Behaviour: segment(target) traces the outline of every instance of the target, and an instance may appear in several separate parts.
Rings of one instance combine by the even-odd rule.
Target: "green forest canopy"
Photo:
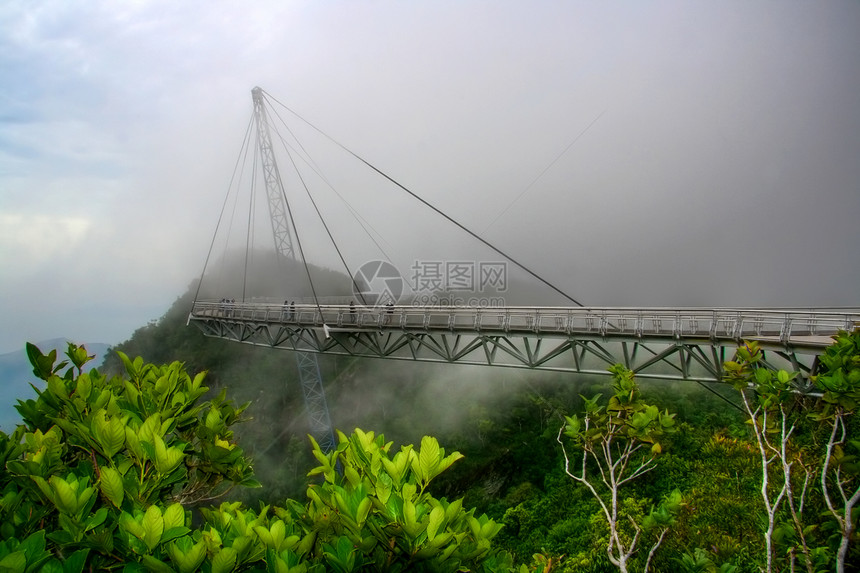
[[[744,392],[754,416],[745,411],[741,391],[722,388],[737,403],[737,409],[694,385],[650,382],[641,386],[642,399],[674,415],[676,429],[662,440],[655,468],[630,483],[622,493],[619,512],[642,524],[678,491],[682,499],[667,517],[671,525],[649,565],[656,570],[708,570],[712,567],[745,571],[769,566],[775,571],[788,569],[833,570],[849,520],[840,525],[838,486],[832,477],[838,468],[844,492],[856,490],[857,421],[853,415],[857,384],[850,356],[858,356],[856,332],[835,345],[832,374],[820,380],[832,386],[823,399],[803,398],[779,390],[780,378],[746,380],[768,391]],[[564,455],[557,438],[564,417],[583,412],[587,405],[581,396],[613,395],[610,380],[498,370],[338,359],[319,357],[336,426],[372,428],[403,447],[428,434],[466,456],[431,484],[433,496],[458,499],[503,526],[492,544],[525,565],[571,571],[610,571],[606,520],[594,495],[566,474]],[[253,419],[235,427],[237,441],[251,456],[263,488],[230,495],[254,507],[257,503],[276,504],[300,497],[308,485],[306,471],[320,461],[310,455],[292,354],[209,339],[184,326],[191,293],[179,299],[162,319],[140,329],[117,349],[156,363],[183,362],[190,372],[208,370],[207,384],[251,405],[242,414]],[[784,493],[770,521],[761,493],[762,465],[753,425],[748,422],[768,410],[776,420],[781,407],[795,427],[785,445],[795,508],[793,512]],[[783,466],[778,463],[767,467],[771,503],[779,493]],[[856,528],[848,532],[846,571],[858,560]],[[753,356],[739,357],[737,377],[756,376]],[[826,456],[826,446],[833,427],[845,429],[846,438]],[[115,353],[100,369],[106,373],[119,373],[125,368]],[[821,485],[821,469],[830,470],[831,513]],[[644,549],[631,556],[630,566],[641,571],[647,558]],[[796,518],[800,493],[804,496],[802,511]],[[575,460],[575,443],[565,443]]]

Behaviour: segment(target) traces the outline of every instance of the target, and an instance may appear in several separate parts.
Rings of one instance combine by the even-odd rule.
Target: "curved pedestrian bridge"
[[[451,362],[599,374],[605,374],[607,366],[620,362],[635,371],[639,377],[707,381],[721,381],[723,362],[731,358],[737,346],[747,340],[757,340],[765,350],[766,366],[799,371],[806,378],[813,370],[815,356],[832,341],[832,334],[860,326],[860,309],[631,308],[627,307],[511,307],[417,306],[405,305],[370,307],[342,304],[248,302],[242,303],[197,301],[188,318],[206,335],[252,344],[303,351],[369,357],[437,362]]]

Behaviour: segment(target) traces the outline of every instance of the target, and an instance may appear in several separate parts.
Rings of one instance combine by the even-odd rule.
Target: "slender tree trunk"
[[[656,543],[652,547],[649,552],[644,568],[644,573],[648,573],[650,566],[651,561],[656,551],[659,547],[662,542],[664,537],[668,530],[668,528],[664,528],[661,532],[659,537]]]
[[[740,390],[745,408],[751,420],[762,463],[762,471],[761,494],[768,517],[768,526],[765,534],[766,552],[766,573],[771,573],[773,569],[773,534],[775,527],[775,516],[785,491],[785,484],[780,493],[772,503],[768,494],[769,478],[768,468],[770,460],[767,455],[766,446],[770,447],[766,440],[767,422],[767,410],[762,411],[763,418],[760,427],[758,417],[760,407],[753,411],[745,392]]]
[[[843,535],[837,555],[837,560],[836,569],[837,573],[844,573],[845,567],[845,562],[847,555],[850,537],[850,532],[848,532],[848,535]]]
[[[782,434],[780,452],[780,458],[782,463],[786,492],[786,500],[789,506],[795,529],[799,537],[806,567],[808,573],[814,573],[813,563],[811,558],[800,518],[799,513],[795,506],[793,489],[791,481],[791,470],[793,463],[788,462],[788,456],[786,448],[788,442],[788,438],[793,431],[794,425],[786,434],[786,413],[781,405],[780,410],[782,418]],[[806,489],[806,483],[805,481],[800,501],[801,512]],[[791,551],[791,563],[792,573],[794,570],[794,561],[796,557],[794,550]],[[810,473],[806,469],[807,481]]]
[[[833,449],[837,445],[844,443],[846,436],[846,430],[843,419],[844,411],[841,407],[837,407],[835,414],[831,434],[826,447],[824,460],[821,475],[821,487],[825,502],[829,511],[836,521],[842,534],[842,539],[837,554],[836,573],[844,573],[849,544],[854,528],[852,517],[853,508],[860,500],[860,486],[850,498],[846,496],[838,467],[836,471],[835,482],[843,501],[843,514],[840,516],[831,499],[827,484],[827,476]],[[836,438],[841,428],[841,433],[838,441]]]

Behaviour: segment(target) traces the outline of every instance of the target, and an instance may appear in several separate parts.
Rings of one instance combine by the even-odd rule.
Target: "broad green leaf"
[[[47,381],[47,390],[56,397],[64,400],[68,400],[68,394],[65,387],[65,381],[56,375],[51,375]]]
[[[174,447],[166,447],[164,440],[159,435],[153,435],[155,457],[154,461],[158,472],[164,475],[168,474],[175,469],[182,461],[185,456],[181,449]]]
[[[104,523],[108,515],[108,507],[102,507],[97,511],[93,514],[88,517],[85,522],[85,528],[87,532],[95,528]]]
[[[123,511],[119,519],[119,526],[121,530],[125,531],[134,537],[142,540],[146,533],[144,528],[135,518],[135,517],[127,512]]]
[[[141,461],[146,461],[149,457],[142,445],[137,431],[126,425],[125,432],[126,436],[126,445],[128,449],[134,456],[136,458]]]
[[[161,543],[166,543],[187,535],[191,532],[190,528],[183,526],[177,526],[179,527],[165,528],[164,532],[161,537]]]
[[[275,520],[272,524],[270,529],[272,536],[274,544],[275,544],[274,549],[279,551],[283,549],[281,546],[286,536],[286,528],[284,522],[281,520]]]
[[[262,483],[254,477],[249,476],[241,480],[238,485],[248,488],[263,488]]]
[[[452,464],[459,460],[465,457],[459,452],[452,452],[451,454],[443,458],[440,462],[437,467],[437,475],[448,469]]]
[[[19,545],[17,549],[24,551],[28,561],[31,565],[38,559],[47,553],[45,551],[46,543],[44,530],[40,530],[30,535]]]
[[[315,544],[318,536],[318,531],[315,530],[308,533],[303,537],[296,550],[299,555],[306,555],[313,550]]]
[[[232,542],[232,549],[237,553],[237,561],[245,558],[253,542],[257,541],[255,537],[252,535],[241,535],[234,538]]]
[[[41,477],[37,475],[30,475],[31,479],[34,481],[45,496],[50,501],[56,505],[55,499],[56,495],[48,482]],[[11,465],[11,461],[9,464]]]
[[[46,563],[45,562],[39,570],[38,568],[39,573],[64,573],[64,569],[62,563],[57,559],[52,557]]]
[[[181,527],[185,526],[185,511],[183,507],[180,503],[174,503],[166,508],[163,514],[164,529],[168,530],[172,528]]]
[[[170,377],[166,376],[162,376],[157,379],[155,384],[154,389],[157,394],[164,394],[169,389],[171,385],[171,381]]]
[[[436,506],[431,510],[427,527],[427,537],[428,541],[432,541],[435,538],[440,527],[444,523],[445,511],[441,506]]]
[[[201,385],[206,376],[206,371],[197,374],[194,378],[190,385],[189,389],[197,391],[198,390],[202,390],[205,392],[206,389]]]
[[[369,497],[365,497],[365,498],[361,500],[357,509],[356,516],[356,522],[359,527],[363,527],[363,526],[372,507],[372,502]]]
[[[403,526],[405,531],[414,538],[419,536],[426,525],[418,522],[416,506],[408,499],[404,499],[403,508]]]
[[[446,519],[450,522],[454,520],[462,510],[462,503],[464,499],[460,498],[449,504],[445,510],[445,515]]]
[[[126,438],[126,420],[114,417],[107,421],[105,409],[101,409],[93,415],[92,430],[99,444],[102,448],[107,458],[112,458],[124,447]]]
[[[87,548],[76,551],[67,557],[63,563],[63,573],[82,573],[84,566],[85,566],[90,549]]]
[[[80,369],[89,361],[95,358],[95,356],[88,356],[85,346],[79,346],[72,343],[68,343],[67,351],[66,354],[74,365],[76,367]]]
[[[112,395],[110,389],[104,388],[99,394],[91,405],[92,410],[96,410],[100,409],[105,408],[111,399]]]
[[[220,410],[216,408],[211,408],[207,414],[205,420],[205,426],[210,429],[217,432],[220,428],[222,422]]]
[[[420,471],[415,472],[422,477],[426,482],[436,476],[436,469],[442,456],[438,442],[435,438],[428,436],[424,436],[421,441],[421,445],[417,463],[420,467]]]
[[[157,412],[148,417],[138,430],[138,435],[141,442],[145,441],[146,442],[153,443],[153,437],[161,428],[161,414]]]
[[[124,490],[122,477],[116,469],[108,466],[103,466],[100,471],[100,489],[103,495],[115,506],[119,508],[121,506],[124,496]]]
[[[81,397],[84,401],[88,401],[92,392],[92,383],[89,374],[81,374],[76,381],[75,391],[75,395]]]
[[[212,557],[211,562],[212,564],[211,573],[227,573],[234,568],[237,560],[237,552],[233,549],[229,547],[223,547],[217,554]]]
[[[156,573],[175,573],[171,567],[162,561],[150,555],[142,555],[142,561],[148,571]]]
[[[137,404],[140,394],[139,390],[135,386],[134,384],[128,381],[124,381],[123,384],[127,397],[132,404]]]
[[[0,560],[0,571],[12,573],[24,573],[27,563],[25,552],[21,550],[18,551],[15,551],[8,554]]]
[[[61,478],[57,476],[50,476],[49,481],[50,485],[55,495],[53,500],[58,509],[62,512],[73,515],[78,511],[78,499],[76,490],[71,485]]]
[[[394,455],[393,459],[389,460],[387,456],[381,456],[381,462],[393,482],[398,486],[402,484],[405,479],[413,459],[415,455],[411,445],[401,449],[401,451]]]
[[[258,525],[253,528],[254,532],[267,548],[275,549],[275,542],[270,530],[263,526]]]
[[[194,543],[190,536],[186,536],[178,539],[167,546],[167,551],[175,567],[182,573],[190,573],[197,571],[206,556],[206,551],[205,544],[201,541]]]
[[[359,473],[351,466],[344,467],[343,474],[344,476],[351,485],[355,486],[359,484],[361,480]]]
[[[161,541],[161,537],[164,531],[164,523],[161,510],[156,505],[152,505],[147,509],[142,521],[142,525],[144,532],[143,540],[149,550],[153,550]]]

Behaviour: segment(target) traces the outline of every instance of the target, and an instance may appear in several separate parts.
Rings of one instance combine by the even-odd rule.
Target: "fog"
[[[117,343],[164,310],[202,271],[252,110],[250,91],[257,84],[333,138],[586,305],[858,306],[860,216],[860,89],[860,6],[855,2],[792,4],[761,2],[607,4],[539,2],[261,2],[253,4],[149,1],[129,3],[12,0],[0,6],[0,307],[0,352],[22,348],[24,341],[64,337],[87,342]],[[417,260],[496,261],[497,256],[389,185],[364,174],[341,153],[313,140],[302,138],[340,193],[374,226],[377,241],[402,271]],[[320,205],[343,237],[338,240],[351,267],[379,257],[377,246],[338,211],[340,200],[320,188]],[[341,270],[303,210],[309,261]],[[518,299],[551,304],[558,297],[539,285]]]

